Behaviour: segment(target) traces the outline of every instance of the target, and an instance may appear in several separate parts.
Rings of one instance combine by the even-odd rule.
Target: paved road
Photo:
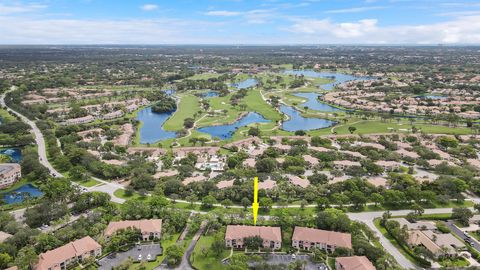
[[[455,227],[454,221],[450,221],[446,222],[447,225],[454,234],[461,239],[465,241],[467,238],[462,230],[460,230],[456,225]],[[470,237],[469,240],[470,241],[472,242],[472,247],[478,251],[479,253],[480,251],[480,243],[474,237]],[[467,245],[469,244],[467,243],[466,243]]]
[[[0,105],[6,108],[7,111],[19,117],[22,121],[26,123],[30,126],[35,137],[35,140],[38,147],[39,162],[45,167],[49,170],[50,174],[55,177],[63,177],[63,175],[54,168],[48,160],[47,158],[45,142],[43,135],[40,130],[35,123],[23,115],[15,111],[7,106],[5,102],[5,98],[7,94],[15,90],[17,88],[13,85],[10,90],[3,93],[0,97]],[[117,197],[113,194],[115,190],[120,188],[124,189],[124,186],[117,184],[109,182],[97,178],[93,178],[103,184],[103,186],[98,186],[89,188],[88,190],[93,191],[100,191],[105,192],[111,195],[112,201],[118,203],[124,203],[125,200]],[[84,187],[76,183],[72,182],[72,184],[77,186]],[[14,215],[21,213],[18,209]]]
[[[28,118],[21,114],[13,110],[6,105],[5,100],[6,94],[7,94],[15,90],[17,88],[14,86],[12,86],[11,89],[2,94],[0,98],[0,105],[6,108],[7,111],[12,113],[20,118],[24,122],[28,124],[31,128],[35,136],[35,140],[38,147],[39,162],[51,172],[49,173],[55,177],[63,177],[62,174],[57,171],[49,162],[47,158],[46,151],[45,143],[43,135],[37,126],[34,121],[29,120]]]
[[[379,238],[380,242],[387,252],[391,254],[395,258],[402,268],[407,269],[418,269],[418,267],[408,260],[397,248],[392,245],[388,239],[384,237],[382,233],[377,229],[373,222],[374,219],[382,217],[384,211],[378,211],[376,212],[348,213],[347,214],[351,219],[365,223]],[[451,213],[453,208],[437,208],[435,209],[425,209],[425,214],[438,214]],[[393,216],[397,216],[406,215],[413,210],[396,210],[390,212]]]
[[[206,222],[202,222],[199,229],[194,236],[189,245],[182,258],[182,262],[181,263],[176,269],[177,270],[195,270],[190,264],[190,258],[197,243],[200,237],[203,233],[205,229],[206,225]]]

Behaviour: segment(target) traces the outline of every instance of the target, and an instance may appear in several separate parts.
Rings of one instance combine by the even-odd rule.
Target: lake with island
[[[21,203],[22,202],[28,197],[29,198],[35,198],[40,197],[44,194],[40,190],[31,184],[25,184],[18,188],[9,192],[3,194],[3,201],[7,204]]]
[[[306,77],[321,78],[331,79],[335,81],[330,83],[317,85],[322,89],[330,91],[334,89],[336,85],[344,83],[350,81],[358,81],[369,80],[373,79],[372,77],[362,76],[357,76],[348,74],[333,72],[320,72],[312,70],[286,70],[284,74],[294,75],[298,75],[296,76],[302,75]]]
[[[176,132],[171,131],[167,131],[163,129],[163,125],[174,112],[158,113],[153,112],[151,107],[147,107],[147,108],[140,110],[137,115],[136,120],[141,121],[143,124],[140,129],[140,144],[154,143],[158,141],[174,138],[176,137]]]
[[[301,130],[307,131],[330,127],[336,124],[336,122],[327,119],[315,118],[311,118],[303,117],[300,112],[292,107],[284,105],[280,105],[280,111],[288,116],[290,118],[282,123],[282,129],[286,131],[293,132]]]
[[[196,130],[200,132],[206,133],[212,136],[212,138],[218,138],[222,140],[230,139],[236,131],[238,129],[245,126],[249,125],[253,123],[267,123],[272,121],[266,119],[261,115],[255,112],[251,112],[231,124],[203,127]]]

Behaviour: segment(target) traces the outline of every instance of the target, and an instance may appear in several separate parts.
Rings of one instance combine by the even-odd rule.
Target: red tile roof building
[[[141,231],[143,241],[154,239],[160,239],[161,237],[162,223],[162,219],[151,219],[149,220],[128,220],[124,221],[110,222],[105,230],[104,235],[109,237],[119,230],[130,228],[137,229]]]
[[[336,260],[336,270],[376,270],[376,269],[373,264],[369,261],[367,257],[363,256],[354,256],[350,257],[337,257]]]
[[[89,236],[76,240],[58,248],[40,254],[38,263],[35,268],[35,270],[54,270],[67,269],[67,266],[72,263],[93,256],[99,256],[102,252],[102,248],[100,244],[99,244]]]
[[[280,249],[282,240],[281,231],[280,227],[253,226],[239,225],[228,225],[225,236],[225,241],[226,247],[231,248],[231,247],[240,249],[244,248],[244,240],[245,238],[258,236],[263,239],[263,247],[273,249]]]
[[[347,233],[336,232],[303,227],[295,227],[294,232],[292,238],[292,247],[299,249],[304,249],[308,250],[314,247],[324,250],[328,251],[333,252],[337,247],[352,248],[351,239],[351,235]]]

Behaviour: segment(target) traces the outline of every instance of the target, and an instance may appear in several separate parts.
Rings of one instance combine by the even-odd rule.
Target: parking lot
[[[266,261],[267,264],[275,265],[279,264],[283,264],[287,265],[295,261],[302,260],[307,262],[307,265],[305,266],[305,270],[327,270],[326,266],[323,264],[316,264],[311,261],[309,255],[298,255],[298,254],[293,257],[292,254],[271,254],[273,255],[269,255],[269,257]]]
[[[110,270],[114,267],[119,265],[130,257],[135,261],[139,261],[139,257],[141,254],[141,261],[146,261],[150,254],[150,260],[152,261],[156,260],[157,256],[162,255],[162,249],[160,244],[150,244],[148,245],[143,245],[137,246],[127,251],[109,255],[99,260],[100,265],[99,269],[104,270]]]

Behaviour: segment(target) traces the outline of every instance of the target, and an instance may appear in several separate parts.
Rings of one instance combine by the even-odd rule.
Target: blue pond
[[[19,163],[22,159],[21,150],[16,148],[10,148],[6,149],[0,149],[0,154],[2,154],[12,157],[15,162]]]
[[[161,140],[164,140],[176,137],[176,133],[171,131],[166,131],[163,129],[163,125],[167,120],[174,112],[162,113],[153,113],[151,107],[148,107],[140,111],[139,111],[136,119],[144,123],[140,129],[140,143],[144,144],[149,143],[154,143]]]
[[[3,199],[6,204],[9,204],[20,203],[24,201],[26,196],[25,196],[27,193],[30,198],[34,198],[42,196],[43,194],[39,189],[30,184],[26,184],[12,191],[8,192],[3,195]]]
[[[257,86],[257,80],[256,80],[252,78],[249,78],[245,80],[240,82],[231,84],[231,86],[232,86],[238,89],[243,89],[255,86],[256,84]]]
[[[246,126],[253,123],[266,123],[271,121],[266,119],[259,114],[254,112],[250,112],[245,116],[238,120],[232,124],[225,125],[211,126],[204,127],[198,129],[199,132],[208,133],[214,138],[216,137],[222,140],[228,139],[232,137],[236,130],[241,127]]]
[[[161,90],[169,96],[171,96],[175,94],[175,90],[173,89],[164,89],[166,90]]]
[[[323,78],[327,78],[335,80],[331,83],[323,84],[319,85],[319,87],[325,90],[333,90],[337,84],[341,84],[348,81],[354,81],[369,80],[373,78],[369,77],[363,77],[346,74],[341,73],[323,72],[319,72],[311,70],[286,70],[284,73],[292,75],[302,75],[306,77]]]
[[[207,91],[209,92],[201,93],[200,95],[201,97],[206,98],[216,97],[219,96],[219,93],[215,91]]]
[[[307,101],[299,105],[302,107],[306,106],[310,109],[321,111],[329,112],[342,111],[339,109],[331,106],[327,104],[323,103],[318,100],[318,96],[320,96],[316,93],[310,92],[304,92],[300,93],[295,93],[292,95],[299,97],[305,98],[308,100]]]
[[[281,105],[280,107],[280,111],[285,114],[289,116],[289,120],[282,123],[282,129],[286,131],[293,132],[300,130],[304,130],[305,131],[319,129],[329,127],[335,124],[336,122],[325,119],[315,118],[308,118],[301,116],[300,112],[289,106]]]

